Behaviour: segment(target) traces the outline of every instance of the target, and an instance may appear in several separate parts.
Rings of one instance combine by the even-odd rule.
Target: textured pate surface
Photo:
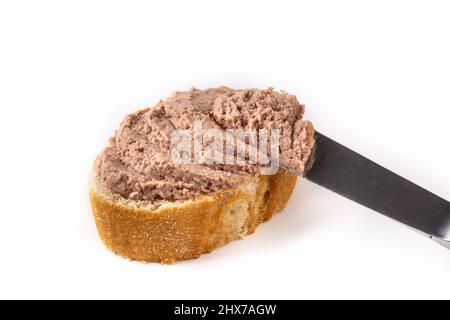
[[[186,165],[174,164],[171,160],[171,151],[172,147],[171,134],[176,129],[192,130],[195,121],[201,121],[203,129],[215,128],[223,131],[227,129],[280,129],[280,162],[283,167],[291,168],[300,173],[304,172],[306,164],[314,146],[314,130],[311,123],[303,120],[304,106],[299,104],[295,96],[269,89],[265,90],[250,89],[244,90],[235,90],[224,87],[204,90],[191,89],[185,92],[176,92],[166,100],[160,102],[154,107],[141,110],[127,116],[114,136],[96,160],[95,165],[102,183],[112,192],[128,199],[137,200],[174,200],[189,199],[236,187],[258,174],[257,165],[218,165],[192,164]]]

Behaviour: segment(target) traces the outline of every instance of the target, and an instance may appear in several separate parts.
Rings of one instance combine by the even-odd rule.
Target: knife
[[[429,237],[450,250],[450,202],[430,192],[392,172],[316,131],[316,145],[309,170],[304,174],[305,178],[317,184],[401,223]],[[283,168],[289,171],[293,171],[288,168]]]

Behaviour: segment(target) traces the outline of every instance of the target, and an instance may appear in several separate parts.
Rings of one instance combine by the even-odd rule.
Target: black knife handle
[[[422,188],[325,136],[316,132],[316,146],[314,162],[311,169],[304,175],[307,179],[339,194],[417,230],[433,238],[441,244],[450,248],[450,202]]]

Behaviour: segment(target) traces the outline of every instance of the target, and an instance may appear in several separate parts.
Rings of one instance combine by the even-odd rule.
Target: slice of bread
[[[112,193],[104,187],[94,170],[89,192],[93,211],[100,238],[108,248],[117,254],[130,259],[146,262],[157,262],[168,264],[181,260],[196,258],[202,254],[207,253],[231,241],[253,233],[259,224],[270,219],[276,213],[282,210],[287,203],[295,187],[297,176],[281,169],[276,175],[249,178],[246,183],[235,189],[221,191],[210,195],[191,200],[175,201],[137,201],[126,199]]]

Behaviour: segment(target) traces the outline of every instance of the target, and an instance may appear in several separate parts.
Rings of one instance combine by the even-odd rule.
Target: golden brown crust
[[[195,258],[229,242],[254,232],[258,225],[265,221],[270,220],[274,213],[281,211],[287,203],[294,189],[297,178],[296,175],[280,170],[276,175],[254,178],[248,185],[242,188],[218,192],[212,196],[208,196],[178,204],[161,206],[153,209],[127,205],[110,197],[91,185],[90,192],[91,205],[100,237],[106,246],[114,252],[130,259],[148,262],[172,263],[176,261]],[[99,182],[94,178],[93,185]]]

